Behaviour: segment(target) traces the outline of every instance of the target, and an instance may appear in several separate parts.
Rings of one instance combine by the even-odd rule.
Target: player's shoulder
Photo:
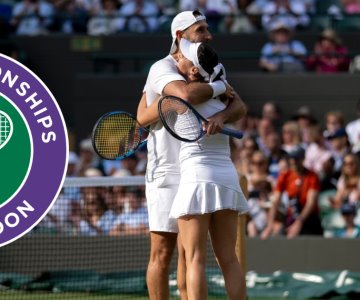
[[[175,62],[174,58],[170,55],[167,56],[157,61],[151,66],[150,71],[153,71],[158,69],[167,68],[171,67],[172,69],[174,67],[176,62]]]

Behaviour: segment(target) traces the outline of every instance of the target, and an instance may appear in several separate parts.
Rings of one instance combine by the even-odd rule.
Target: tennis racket
[[[11,137],[13,132],[13,124],[11,119],[5,112],[1,111],[0,112],[0,149],[4,147],[7,144]]]
[[[164,96],[159,100],[158,109],[160,118],[164,126],[171,135],[180,140],[186,142],[193,142],[198,140],[207,133],[203,128],[203,123],[208,123],[208,121],[202,116],[187,102],[175,96]],[[243,133],[239,131],[227,128],[223,128],[220,133],[233,137],[241,139],[243,137]]]
[[[108,160],[120,160],[131,155],[139,148],[147,142],[147,138],[143,139],[144,133],[150,132],[145,128],[141,127],[134,116],[129,113],[121,111],[116,111],[114,112],[106,113],[98,120],[94,127],[92,134],[92,141],[94,149],[99,156]]]

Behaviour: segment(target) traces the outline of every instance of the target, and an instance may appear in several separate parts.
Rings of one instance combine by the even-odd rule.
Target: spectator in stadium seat
[[[293,28],[300,27],[304,27],[308,26],[310,22],[310,18],[307,14],[307,8],[304,1],[285,0],[273,0],[267,2],[264,6],[262,12],[262,24],[264,29],[268,31],[272,29],[273,25],[280,21],[288,27]]]
[[[260,235],[262,231],[266,228],[267,224],[268,214],[268,210],[271,205],[271,199],[270,201],[272,189],[271,183],[265,180],[266,181],[258,181],[253,191],[249,192],[248,201],[249,209],[250,207],[249,214],[250,219],[247,224],[247,233],[249,237],[255,237]],[[279,226],[282,227],[282,224]]]
[[[266,138],[270,133],[275,132],[275,128],[271,120],[266,118],[263,118],[259,120],[257,128],[257,134],[256,141],[259,148],[267,157],[269,154],[269,150],[267,147],[265,142]]]
[[[304,71],[304,66],[303,61],[307,52],[307,51],[303,43],[297,40],[293,40],[293,28],[282,22],[277,22],[271,26],[269,35],[270,41],[264,45],[261,51],[261,56],[259,61],[259,65],[264,71],[271,72],[300,72]]]
[[[334,201],[334,207],[340,208],[343,203],[349,203],[358,206],[360,205],[360,161],[358,157],[352,153],[348,153],[344,158],[343,164],[342,166],[341,175],[338,181],[337,188],[337,192]]]
[[[280,174],[274,190],[273,203],[269,213],[268,225],[261,235],[263,239],[267,238],[272,234],[276,213],[280,204],[282,195],[286,194],[288,201],[286,204],[286,234],[288,238],[293,238],[299,235],[322,235],[323,232],[320,220],[317,201],[320,188],[320,183],[317,175],[313,172],[306,169],[303,164],[305,152],[301,147],[288,153],[289,166],[289,170]]]
[[[58,0],[54,0],[53,3],[56,10],[54,18],[54,22],[51,28],[52,31],[64,33],[68,34],[77,33],[86,33],[86,27],[88,16],[88,12],[84,9],[82,5],[79,5],[78,1]]]
[[[289,121],[285,122],[282,128],[282,149],[286,152],[288,153],[298,149],[301,148],[301,142],[302,142],[301,138],[301,134],[299,126],[296,121]]]
[[[299,127],[301,135],[302,146],[306,149],[310,142],[310,133],[311,127],[317,123],[316,119],[313,117],[309,107],[307,106],[301,106],[297,111],[296,115],[292,118],[292,119],[296,121]]]
[[[76,168],[79,161],[78,155],[74,152],[70,150],[68,158],[68,163],[66,177],[73,177],[77,176],[77,172]],[[63,190],[65,197],[74,201],[78,201],[80,198],[80,191],[78,187],[64,187]]]
[[[43,0],[24,0],[19,2],[14,6],[12,14],[11,24],[15,29],[16,35],[35,35],[44,34],[48,33],[48,29],[53,21],[54,11],[54,7],[49,3]]]
[[[80,147],[79,154],[79,159],[76,168],[76,175],[79,176],[84,176],[85,169],[86,170],[90,168],[95,168],[99,170],[101,170],[101,174],[103,174],[102,167],[101,163],[93,148],[91,139],[85,139],[80,142],[79,149]]]
[[[81,190],[82,197],[81,202],[81,218],[79,224],[79,234],[92,236],[99,235],[107,235],[113,226],[116,216],[113,211],[108,209],[105,199],[106,195],[106,188],[102,187],[97,187],[82,187]],[[102,174],[96,169],[87,169],[85,173],[86,177],[96,177]]]
[[[89,20],[87,27],[87,31],[89,35],[107,35],[114,34],[120,31],[122,28],[121,20],[119,16],[118,8],[118,4],[117,0],[102,0],[102,7],[100,11]]]
[[[122,169],[128,171],[130,175],[131,176],[136,175],[137,170],[138,158],[136,154],[133,154],[123,159],[122,160]]]
[[[325,127],[324,134],[323,132],[325,138],[340,129],[345,127],[345,119],[343,113],[340,111],[337,110],[333,111],[328,111],[325,115]],[[327,142],[326,145],[328,149],[331,149],[331,146],[329,142]]]
[[[247,136],[242,139],[242,143],[239,145],[235,143],[234,139],[231,139],[232,155],[232,160],[239,174],[243,174],[245,176],[250,173],[250,164],[253,153],[259,149],[257,144],[254,138],[250,136]]]
[[[137,187],[127,187],[124,192],[122,201],[125,209],[117,216],[109,233],[109,235],[128,235],[143,234],[148,233],[148,215],[146,206],[144,204],[144,199],[140,189]]]
[[[250,171],[248,175],[247,173],[248,191],[250,192],[254,191],[259,182],[267,181],[270,182],[271,178],[269,177],[268,168],[268,162],[267,158],[264,154],[263,152],[258,150],[253,153],[251,157],[250,166]]]
[[[274,126],[276,130],[280,129],[281,115],[281,111],[279,107],[275,102],[269,101],[267,102],[265,102],[262,107],[262,118],[269,119]]]
[[[343,44],[339,36],[334,30],[330,29],[325,29],[319,37],[314,47],[313,54],[308,57],[306,63],[309,70],[312,70],[318,73],[331,73],[346,72],[349,70],[349,66],[350,62],[347,48]]]
[[[186,10],[190,10],[199,9],[206,15],[210,28],[216,31],[224,19],[226,24],[227,21],[231,28],[231,17],[227,17],[231,14],[237,13],[238,8],[236,0],[200,0],[196,1],[190,0],[180,0],[179,5],[179,10],[181,11]]]
[[[332,156],[333,157],[335,161],[335,165],[334,167],[336,172],[340,171],[343,163],[344,157],[351,151],[348,140],[345,128],[341,128],[336,131],[332,134],[328,135],[326,138],[330,143],[330,149]]]
[[[127,0],[122,6],[119,11],[120,17],[119,26],[121,31],[138,32],[153,32],[158,28],[159,24],[158,18],[159,10],[157,4],[152,0]]]
[[[287,152],[282,149],[281,139],[280,135],[276,132],[272,132],[267,135],[265,142],[266,146],[269,150],[268,161],[268,169],[269,175],[271,179],[271,183],[274,184],[276,181],[280,173],[285,171],[287,167],[286,156]]]
[[[341,207],[340,211],[345,223],[345,227],[340,229],[335,232],[335,237],[344,238],[360,238],[360,226],[355,224],[354,220],[356,215],[356,206],[352,204],[346,203],[341,206]]]
[[[79,9],[84,10],[85,10],[88,16],[90,17],[95,15],[99,13],[100,12],[102,7],[101,0],[74,0],[75,4]]]
[[[252,0],[237,0],[234,4],[237,8],[231,11],[227,12],[225,18],[220,23],[218,28],[219,32],[228,33],[252,33],[256,31],[256,25],[257,19],[255,15],[248,14],[247,10]]]
[[[330,151],[326,148],[325,144],[325,140],[323,136],[321,128],[317,125],[313,125],[310,129],[310,143],[306,150],[304,165],[305,167],[314,172],[319,176],[324,173],[324,165],[332,156]]]
[[[346,125],[346,130],[352,149],[352,153],[357,153],[360,158],[360,98],[357,102],[356,107],[356,112],[358,117],[356,120],[352,121]]]

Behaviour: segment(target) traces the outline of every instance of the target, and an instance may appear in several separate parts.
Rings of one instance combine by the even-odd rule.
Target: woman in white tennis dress
[[[170,213],[170,218],[178,218],[179,231],[185,249],[187,268],[187,288],[189,299],[207,299],[207,293],[205,271],[208,231],[210,234],[213,248],[222,270],[229,299],[245,299],[245,285],[239,284],[239,278],[243,275],[235,253],[235,248],[237,232],[237,217],[239,213],[244,213],[248,211],[248,206],[239,184],[239,177],[230,157],[229,137],[222,134],[205,136],[196,142],[189,143],[181,142],[180,157],[181,178],[179,188]],[[222,65],[218,63],[217,55],[209,46],[203,43],[191,43],[183,38],[180,42],[181,55],[178,62],[178,69],[189,81],[200,80],[211,81],[225,73]],[[194,107],[206,118],[211,116],[225,108],[225,104],[218,99],[212,99]]]

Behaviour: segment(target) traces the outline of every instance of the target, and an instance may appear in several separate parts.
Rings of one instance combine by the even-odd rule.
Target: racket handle
[[[225,128],[220,131],[223,134],[225,134],[232,137],[239,139],[243,138],[243,133],[240,131],[228,128]]]

